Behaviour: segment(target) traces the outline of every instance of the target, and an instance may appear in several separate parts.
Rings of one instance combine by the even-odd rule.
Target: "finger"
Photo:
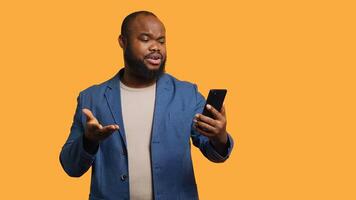
[[[212,113],[215,118],[216,119],[221,120],[223,118],[222,114],[218,111],[212,106],[208,104],[206,105],[208,106],[206,106],[208,110]]]
[[[119,126],[117,125],[109,125],[104,127],[103,126],[100,130],[100,133],[106,134],[110,134],[116,131],[117,130],[119,130]]]
[[[196,121],[196,123],[195,123],[197,127],[199,127],[203,130],[214,133],[216,132],[216,128],[204,122],[200,121]]]
[[[221,110],[221,114],[226,118],[226,114],[224,105],[223,105]]]
[[[87,122],[87,128],[90,130],[95,130],[93,131],[98,130],[99,130],[103,128],[103,126],[96,121],[94,120]]]
[[[96,120],[96,119],[90,110],[86,108],[84,108],[83,110],[82,108],[82,112],[85,114],[87,121],[87,122],[91,120]]]
[[[195,127],[198,132],[205,136],[209,137],[213,137],[215,135],[208,132],[197,126]]]
[[[213,119],[209,117],[198,113],[198,114],[195,115],[195,119],[202,121],[209,124],[214,127],[216,126],[216,121]]]

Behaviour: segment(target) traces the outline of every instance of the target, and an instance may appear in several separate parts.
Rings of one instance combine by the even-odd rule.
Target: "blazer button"
[[[119,178],[121,178],[121,181],[125,181],[127,177],[127,175],[123,175]]]

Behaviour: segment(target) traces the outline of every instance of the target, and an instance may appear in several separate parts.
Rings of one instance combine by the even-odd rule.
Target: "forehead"
[[[165,28],[163,24],[157,17],[149,15],[139,15],[133,20],[130,26],[130,30],[131,34],[136,35],[138,35],[142,33],[148,33],[156,36],[160,36],[165,34]]]

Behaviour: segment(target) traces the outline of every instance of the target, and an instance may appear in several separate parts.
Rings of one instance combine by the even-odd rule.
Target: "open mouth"
[[[154,65],[159,65],[161,63],[162,57],[160,54],[158,54],[154,53],[156,54],[152,54],[148,55],[145,59],[149,62],[147,63]]]

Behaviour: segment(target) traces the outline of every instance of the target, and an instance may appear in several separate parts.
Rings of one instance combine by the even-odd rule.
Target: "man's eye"
[[[164,39],[160,39],[159,41],[162,45],[163,43],[164,45],[165,41]]]
[[[150,40],[147,38],[140,38],[142,39],[140,40],[146,42]]]

